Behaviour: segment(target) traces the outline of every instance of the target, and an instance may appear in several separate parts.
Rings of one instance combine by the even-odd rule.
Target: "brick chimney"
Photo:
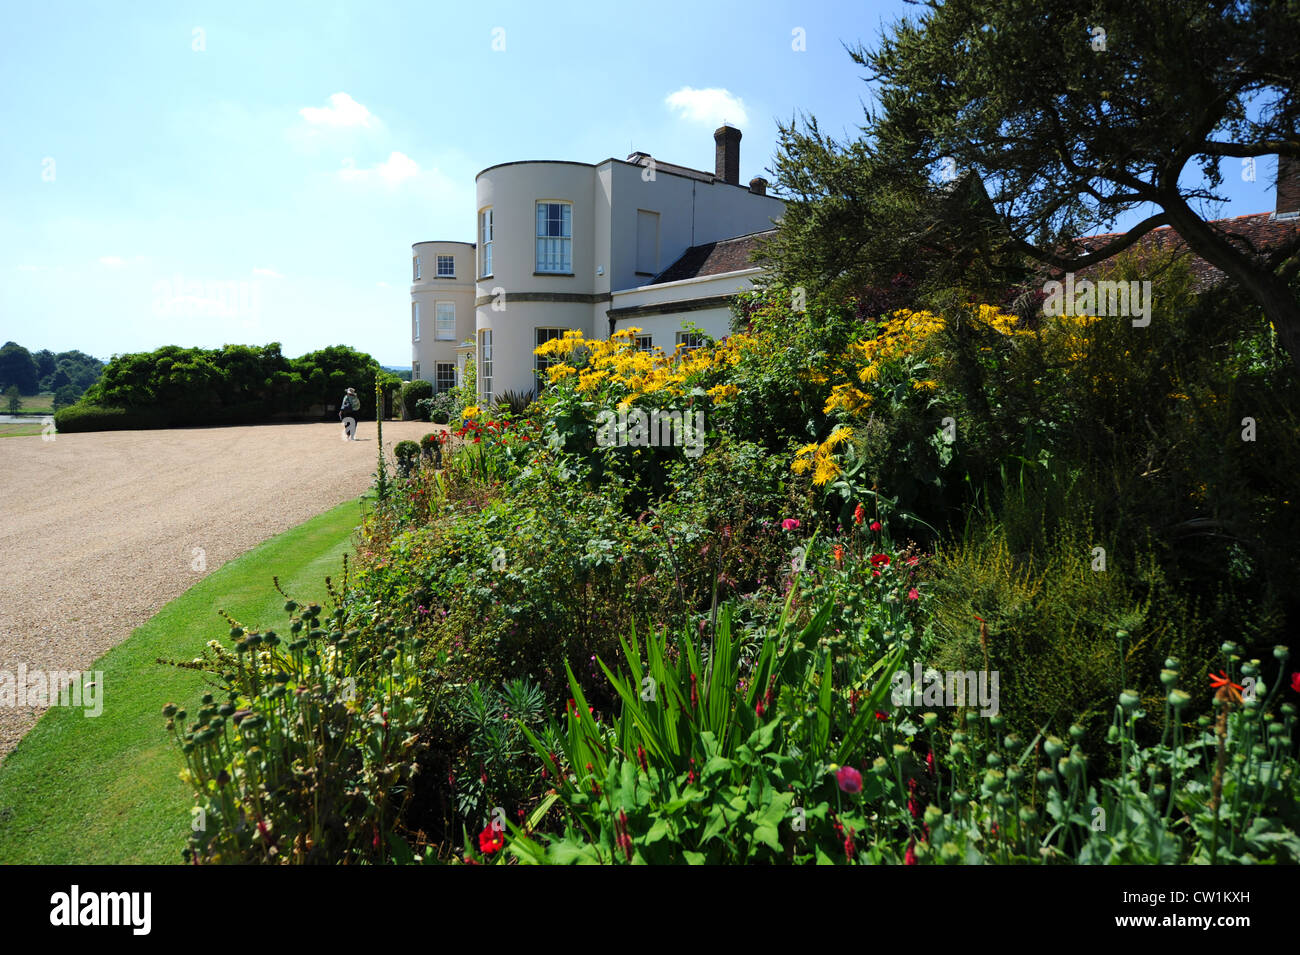
[[[766,195],[768,185],[768,181],[762,177],[755,177],[749,181],[749,192],[759,195]]]
[[[739,185],[739,163],[741,132],[738,128],[724,124],[714,132],[715,146],[715,178],[733,185]]]
[[[1300,212],[1300,159],[1278,155],[1278,166],[1275,213],[1279,215]]]

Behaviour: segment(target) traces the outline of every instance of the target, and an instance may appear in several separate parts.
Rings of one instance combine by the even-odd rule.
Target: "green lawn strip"
[[[277,574],[286,592],[301,602],[325,600],[324,576],[341,577],[341,556],[352,549],[351,534],[362,518],[359,504],[354,499],[266,542],[222,567],[170,603],[87,670],[103,672],[103,713],[88,719],[80,709],[51,707],[0,766],[0,863],[95,864],[179,864],[190,819],[191,794],[178,777],[183,758],[166,731],[161,709],[169,701],[195,712],[211,675],[156,663],[156,659],[192,660],[209,640],[226,638],[229,626],[216,614],[222,608],[245,625],[283,629],[287,617],[270,578]]]

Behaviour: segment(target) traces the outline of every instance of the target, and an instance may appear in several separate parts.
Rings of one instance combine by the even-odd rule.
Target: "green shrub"
[[[433,385],[429,381],[420,379],[404,383],[401,387],[401,399],[404,417],[409,420],[416,420],[429,421],[428,416],[423,414],[417,404],[420,400],[430,398],[433,394]]]
[[[520,392],[508,390],[497,398],[494,409],[499,414],[508,413],[515,417],[524,415],[534,399],[533,391]]]
[[[1064,503],[1047,495],[1030,494],[1023,507],[1003,507],[1004,520],[974,524],[959,540],[940,546],[932,563],[931,621],[921,654],[924,665],[943,670],[993,669],[1000,673],[1003,715],[1011,728],[1031,736],[1043,727],[1062,736],[1072,723],[1087,728],[1087,746],[1099,749],[1116,695],[1123,687],[1156,688],[1164,659],[1177,656],[1193,679],[1202,680],[1221,639],[1204,613],[1215,595],[1187,596],[1166,577],[1158,548],[1147,538],[1126,541],[1111,530],[1101,531],[1093,521],[1086,491],[1075,490]],[[1030,501],[1039,502],[1036,519]]]
[[[58,409],[54,416],[57,431],[67,433],[118,430],[142,430],[168,427],[172,423],[169,415],[164,409],[146,409],[130,410],[122,408],[109,408],[79,403],[74,405]]]
[[[462,407],[454,390],[418,400],[416,406],[422,420],[427,420],[439,424],[446,424],[454,418],[459,416]]]
[[[414,441],[402,440],[394,448],[394,456],[397,463],[399,477],[408,477],[417,466],[422,453],[420,444]]]
[[[418,732],[428,703],[415,662],[421,643],[370,604],[351,605],[330,587],[334,609],[328,615],[318,604],[302,607],[286,596],[290,632],[283,638],[271,630],[247,629],[230,619],[232,649],[213,641],[201,660],[179,665],[207,671],[218,679],[218,693],[205,695],[195,719],[171,703],[163,710],[168,729],[186,759],[183,778],[195,788],[196,812],[203,824],[194,826],[185,855],[191,863],[358,863],[408,859],[413,855],[397,829],[418,752]]]

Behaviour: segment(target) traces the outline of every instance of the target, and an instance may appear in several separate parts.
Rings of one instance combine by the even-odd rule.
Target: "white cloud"
[[[252,275],[277,279],[285,277],[281,274],[272,269],[268,268],[256,267],[252,269]]]
[[[33,272],[37,271],[41,268],[39,266],[27,264],[21,264],[17,266],[17,270],[27,272]]]
[[[419,164],[408,156],[398,151],[393,151],[387,160],[365,169],[356,168],[351,159],[344,160],[344,167],[338,171],[339,178],[345,181],[370,182],[378,181],[390,186],[395,186],[406,180],[418,177],[422,173]]]
[[[686,86],[666,96],[665,104],[689,121],[719,125],[725,121],[735,125],[745,125],[748,117],[742,100],[723,88],[696,89]]]
[[[376,119],[365,106],[355,101],[350,95],[340,92],[329,96],[330,107],[304,107],[298,112],[309,124],[322,126],[343,127],[364,127],[369,128]]]
[[[106,266],[115,268],[123,266],[125,264],[125,260],[119,256],[109,255],[111,256],[106,256],[100,257],[99,262]]]
[[[376,283],[377,287],[382,288],[389,288],[388,282],[380,281]]]

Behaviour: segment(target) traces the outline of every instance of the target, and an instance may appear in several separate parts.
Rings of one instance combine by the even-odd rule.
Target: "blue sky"
[[[385,364],[409,366],[410,245],[429,239],[474,239],[474,174],[497,162],[535,158],[596,161],[642,149],[666,161],[712,169],[712,131],[723,117],[743,129],[741,181],[763,173],[772,161],[777,121],[805,111],[838,137],[856,130],[867,90],[842,44],[873,41],[907,7],[891,3],[626,4],[262,3],[4,3],[0,48],[0,341],[14,339],[30,348],[81,349],[100,357],[161,346],[281,342],[289,356],[340,342],[368,351]],[[1227,215],[1272,209],[1272,158],[1262,161],[1254,184],[1229,175]],[[794,30],[802,29],[807,49],[794,50]]]

